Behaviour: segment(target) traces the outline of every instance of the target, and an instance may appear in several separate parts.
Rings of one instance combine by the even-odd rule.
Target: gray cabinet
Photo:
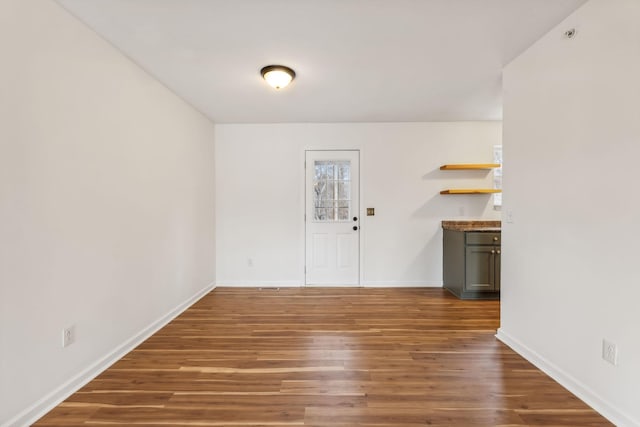
[[[499,299],[500,283],[500,262],[501,258],[500,231],[469,231],[449,230],[445,229],[443,241],[443,269],[444,287],[459,297],[465,299]]]

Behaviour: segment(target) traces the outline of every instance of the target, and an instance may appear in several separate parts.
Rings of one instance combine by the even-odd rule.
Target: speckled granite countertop
[[[461,231],[501,231],[501,221],[497,220],[446,220],[442,222],[442,229]]]

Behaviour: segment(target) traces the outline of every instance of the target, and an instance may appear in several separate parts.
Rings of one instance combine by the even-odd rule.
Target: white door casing
[[[306,285],[345,286],[359,286],[360,241],[359,182],[359,150],[338,150],[332,151],[310,150],[305,152],[305,281]]]

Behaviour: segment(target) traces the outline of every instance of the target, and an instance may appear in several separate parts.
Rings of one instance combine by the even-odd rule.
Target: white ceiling
[[[217,123],[326,122],[385,122],[501,119],[501,68],[587,0],[58,0],[61,4],[180,96]],[[277,91],[267,86],[258,73],[262,66],[283,63],[297,72],[297,79],[287,88]]]

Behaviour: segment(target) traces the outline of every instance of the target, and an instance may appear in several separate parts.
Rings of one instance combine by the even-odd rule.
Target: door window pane
[[[326,199],[329,200],[334,200],[335,198],[335,186],[334,182],[330,181],[327,181]]]
[[[340,181],[338,183],[338,200],[348,200],[350,199],[349,188],[349,183]]]
[[[315,212],[314,217],[315,221],[331,222],[338,221],[348,221],[350,217],[351,198],[350,189],[350,161],[346,160],[314,161],[314,173],[313,192]]]
[[[327,179],[333,179],[335,170],[334,165],[333,163],[329,162],[327,162],[326,165],[326,173]]]
[[[350,166],[349,162],[341,162],[338,166],[338,179],[343,180],[350,180]]]
[[[319,221],[325,221],[326,219],[326,210],[323,208],[315,208],[315,211],[314,220]]]

